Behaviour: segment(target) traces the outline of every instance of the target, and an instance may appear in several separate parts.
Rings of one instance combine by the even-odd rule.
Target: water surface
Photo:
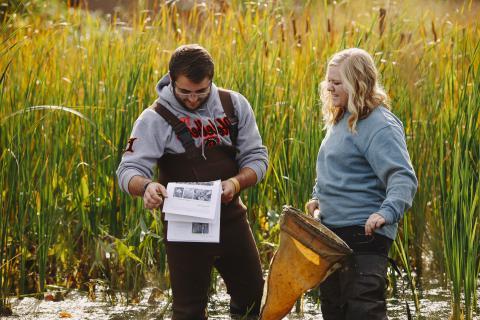
[[[12,308],[14,315],[8,319],[38,319],[42,320],[63,318],[68,319],[114,320],[141,319],[170,319],[171,313],[170,309],[171,305],[168,293],[159,296],[155,299],[151,298],[152,288],[145,288],[141,293],[138,303],[126,304],[124,295],[117,295],[117,303],[112,303],[107,295],[99,289],[97,293],[97,299],[93,302],[85,292],[71,291],[64,296],[64,300],[59,302],[40,300],[33,298],[11,299]],[[427,320],[448,319],[450,314],[450,294],[448,290],[437,285],[423,290],[423,296],[420,300],[421,308],[418,319]],[[209,319],[231,319],[228,310],[229,297],[222,282],[219,281],[217,293],[212,295],[209,305]],[[304,298],[304,307],[303,314],[297,314],[294,309],[287,318],[291,320],[310,319],[322,320],[320,307],[309,295]],[[405,302],[399,289],[398,296],[394,296],[388,299],[388,317],[393,320],[407,319]],[[414,303],[411,300],[407,302],[414,313]],[[479,285],[478,293],[480,297],[480,285]],[[480,319],[477,314],[476,319]]]

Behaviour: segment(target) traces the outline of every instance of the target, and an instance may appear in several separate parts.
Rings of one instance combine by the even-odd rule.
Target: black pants
[[[324,320],[382,320],[387,319],[385,298],[387,266],[388,262],[387,255],[393,240],[376,234],[372,237],[364,236],[364,227],[346,227],[332,230],[344,240],[354,251],[341,268],[328,277],[320,286],[321,309]]]
[[[173,320],[199,320],[207,318],[206,310],[208,299],[208,291],[210,286],[212,266],[216,268],[226,284],[227,290],[231,298],[230,307],[230,313],[240,315],[258,315],[263,291],[264,282],[258,253],[250,227],[244,214],[242,217],[229,221],[221,226],[221,244],[203,243],[166,242],[167,257],[170,274],[171,285],[173,294]]]

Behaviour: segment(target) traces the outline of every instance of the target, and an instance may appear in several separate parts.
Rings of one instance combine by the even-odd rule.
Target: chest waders
[[[212,267],[215,267],[224,280],[231,299],[230,313],[242,315],[258,315],[264,284],[258,251],[247,219],[246,208],[237,194],[230,203],[221,205],[220,230],[220,243],[170,242],[164,237],[173,298],[173,311],[172,320],[192,320],[207,319],[207,307]],[[154,109],[170,124],[186,151],[181,154],[165,154],[158,160],[159,180],[164,186],[169,182],[202,182],[220,179],[225,180],[238,174],[239,170],[235,157],[236,148],[227,146],[217,146],[205,149],[205,159],[200,149],[196,147],[186,125],[158,102]],[[238,128],[230,93],[224,90],[218,90],[223,108],[229,120],[229,132],[233,145],[235,145]],[[164,221],[164,235],[167,231],[168,222]]]
[[[388,319],[386,305],[387,269],[389,260],[388,253],[393,240],[376,233],[372,236],[366,236],[364,226],[353,226],[349,227],[330,229],[347,243],[353,252],[341,268],[335,272],[320,285],[320,295],[322,315],[325,320],[384,320]]]

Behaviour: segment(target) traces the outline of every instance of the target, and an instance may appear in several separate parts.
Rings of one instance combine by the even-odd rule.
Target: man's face
[[[182,75],[180,75],[173,84],[174,88],[174,94],[179,101],[188,109],[193,111],[199,107],[207,100],[209,95],[211,91],[211,81],[208,77],[204,78],[201,82],[197,83],[193,82],[186,77]]]

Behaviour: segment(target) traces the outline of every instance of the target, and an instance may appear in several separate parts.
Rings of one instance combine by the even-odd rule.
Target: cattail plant
[[[362,47],[373,55],[394,111],[404,123],[408,146],[419,181],[419,188],[412,208],[401,223],[399,236],[391,253],[405,269],[416,301],[422,301],[421,278],[414,278],[426,249],[434,258],[434,267],[442,283],[446,283],[452,295],[452,319],[472,318],[478,314],[475,308],[479,269],[479,110],[479,36],[477,24],[478,3],[435,2],[435,12],[421,2],[409,0],[372,8],[369,1],[311,2],[299,9],[290,4],[273,1],[245,2],[236,0],[219,8],[194,6],[190,12],[180,12],[174,7],[158,3],[155,11],[134,11],[127,21],[117,14],[107,18],[81,10],[67,9],[63,3],[51,2],[46,10],[40,4],[32,11],[7,12],[0,28],[0,231],[0,307],[6,310],[9,296],[44,292],[50,283],[87,290],[92,279],[100,278],[113,289],[128,293],[128,301],[135,301],[138,290],[149,282],[145,274],[156,274],[156,282],[167,284],[167,271],[160,212],[144,210],[140,199],[134,199],[119,190],[115,173],[136,117],[156,99],[155,84],[167,71],[167,64],[172,50],[184,43],[199,43],[210,51],[216,62],[215,84],[241,92],[251,103],[264,143],[269,149],[270,164],[264,182],[242,194],[265,268],[278,242],[278,220],[283,204],[289,204],[301,208],[310,197],[315,177],[316,156],[324,134],[317,87],[324,77],[328,57],[346,47]]]

